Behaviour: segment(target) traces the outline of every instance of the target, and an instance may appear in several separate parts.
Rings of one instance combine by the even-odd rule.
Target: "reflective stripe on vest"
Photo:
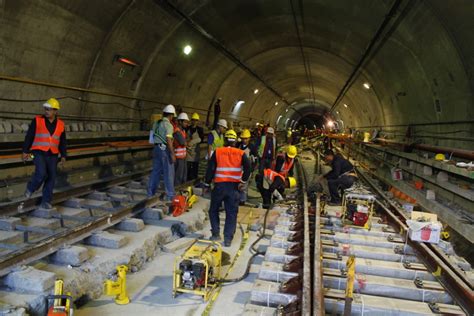
[[[185,159],[186,157],[186,145],[180,145],[176,140],[174,143],[174,149],[175,155],[177,159]],[[181,133],[182,137],[186,140],[186,132],[184,131],[180,128],[176,128],[175,132]]]
[[[220,135],[214,130],[212,130],[211,133],[213,136],[212,150],[215,151],[216,149],[224,146],[224,138],[222,134]]]
[[[47,152],[50,151],[55,154],[59,153],[60,136],[64,131],[64,125],[63,120],[57,119],[56,128],[53,134],[51,135],[48,130],[46,126],[45,118],[41,116],[36,116],[36,125],[35,136],[30,150],[39,150]]]
[[[217,148],[215,152],[217,164],[214,179],[215,182],[240,182],[242,175],[242,158],[244,154],[243,150],[237,148],[229,147],[220,147],[222,148]]]
[[[290,170],[293,165],[294,161],[294,159],[289,159],[290,161],[285,157],[284,163],[283,164],[281,168],[280,174],[284,176],[286,178],[288,175]]]
[[[280,177],[283,181],[285,181],[285,177],[277,172],[276,172],[272,170],[267,168],[268,169],[264,169],[264,176],[270,183],[274,183],[273,182],[276,176]]]

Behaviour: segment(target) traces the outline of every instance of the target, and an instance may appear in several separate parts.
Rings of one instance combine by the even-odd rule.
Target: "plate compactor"
[[[187,248],[183,255],[176,258],[174,266],[173,285],[173,298],[179,293],[190,293],[202,296],[206,302],[210,297],[213,290],[217,287],[221,272],[222,252],[222,248],[219,243],[207,240],[196,240],[192,245]]]

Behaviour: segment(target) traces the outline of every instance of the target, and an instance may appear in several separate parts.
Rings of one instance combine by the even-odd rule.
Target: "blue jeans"
[[[51,203],[57,170],[58,156],[54,154],[48,153],[41,151],[33,151],[34,157],[33,161],[35,165],[35,171],[31,179],[27,185],[27,190],[33,193],[40,188],[44,182],[42,193],[42,203]]]
[[[171,200],[175,197],[174,182],[175,172],[173,164],[170,157],[169,150],[161,150],[160,147],[155,145],[153,151],[153,166],[152,171],[150,177],[148,189],[148,195],[151,196],[155,194],[160,182],[162,174],[166,193],[168,199]]]
[[[223,201],[224,204],[226,215],[224,230],[224,240],[232,241],[236,228],[240,194],[238,190],[238,183],[232,182],[220,182],[215,184],[215,186],[211,194],[211,200],[209,212],[209,215],[211,226],[212,235],[216,235],[220,234],[220,230],[219,209]]]

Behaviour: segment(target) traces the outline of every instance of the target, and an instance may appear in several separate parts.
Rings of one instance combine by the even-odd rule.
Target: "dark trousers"
[[[331,201],[337,203],[341,202],[341,198],[339,194],[339,188],[344,189],[342,190],[347,189],[351,187],[355,181],[356,178],[352,176],[342,176],[336,179],[328,179],[328,186],[331,197]]]
[[[27,185],[27,190],[33,193],[40,188],[43,183],[42,198],[42,203],[51,203],[52,199],[53,192],[57,171],[58,156],[57,155],[40,151],[33,151],[34,157],[35,171],[31,179]]]
[[[224,239],[231,241],[233,238],[236,228],[239,203],[239,198],[238,183],[232,182],[220,182],[215,184],[215,186],[211,194],[211,200],[209,212],[209,215],[211,226],[212,235],[216,235],[220,234],[220,228],[219,209],[223,201],[226,215],[224,230]]]
[[[283,195],[285,190],[285,184],[283,181],[279,181],[280,185],[275,186],[271,185],[269,189],[264,188],[263,184],[264,178],[262,174],[257,174],[256,177],[256,186],[260,193],[262,197],[263,203],[264,208],[265,208],[271,205],[272,200],[272,196],[275,189],[278,190],[279,193]]]
[[[198,175],[199,167],[199,161],[195,162],[188,161],[187,164],[187,179],[188,181],[192,180],[197,179]]]
[[[271,168],[272,166],[272,159],[270,158],[261,158],[260,161],[259,168],[259,172],[263,174],[264,169]]]

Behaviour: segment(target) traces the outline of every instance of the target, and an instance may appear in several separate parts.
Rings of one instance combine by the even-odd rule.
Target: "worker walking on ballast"
[[[163,173],[164,186],[168,201],[172,201],[175,195],[174,184],[174,178],[175,172],[173,164],[174,164],[176,160],[173,142],[174,141],[173,134],[174,129],[171,123],[172,118],[176,115],[174,106],[170,104],[163,109],[163,118],[153,124],[153,140],[154,144],[153,155],[153,168],[150,176],[148,190],[148,198],[155,194],[160,182],[160,178]]]
[[[46,209],[52,209],[51,203],[57,170],[58,160],[58,154],[61,158],[59,163],[63,165],[66,160],[67,155],[66,148],[66,138],[64,122],[57,117],[57,113],[60,108],[60,105],[57,99],[51,98],[44,103],[43,107],[45,111],[44,115],[38,115],[31,122],[24,141],[22,159],[27,161],[32,153],[34,157],[33,161],[35,165],[35,171],[32,179],[28,182],[26,190],[24,194],[27,199],[43,184],[42,198],[40,207]]]
[[[235,147],[237,143],[237,133],[233,130],[228,130],[225,134],[225,146],[217,148],[209,160],[205,178],[205,182],[209,184],[214,180],[215,185],[211,193],[211,200],[209,213],[212,235],[210,239],[216,241],[220,240],[220,230],[219,209],[223,201],[224,203],[226,217],[224,229],[224,246],[230,246],[236,229],[238,208],[239,206],[240,191],[249,178],[251,164],[249,158],[245,155],[244,151]]]

